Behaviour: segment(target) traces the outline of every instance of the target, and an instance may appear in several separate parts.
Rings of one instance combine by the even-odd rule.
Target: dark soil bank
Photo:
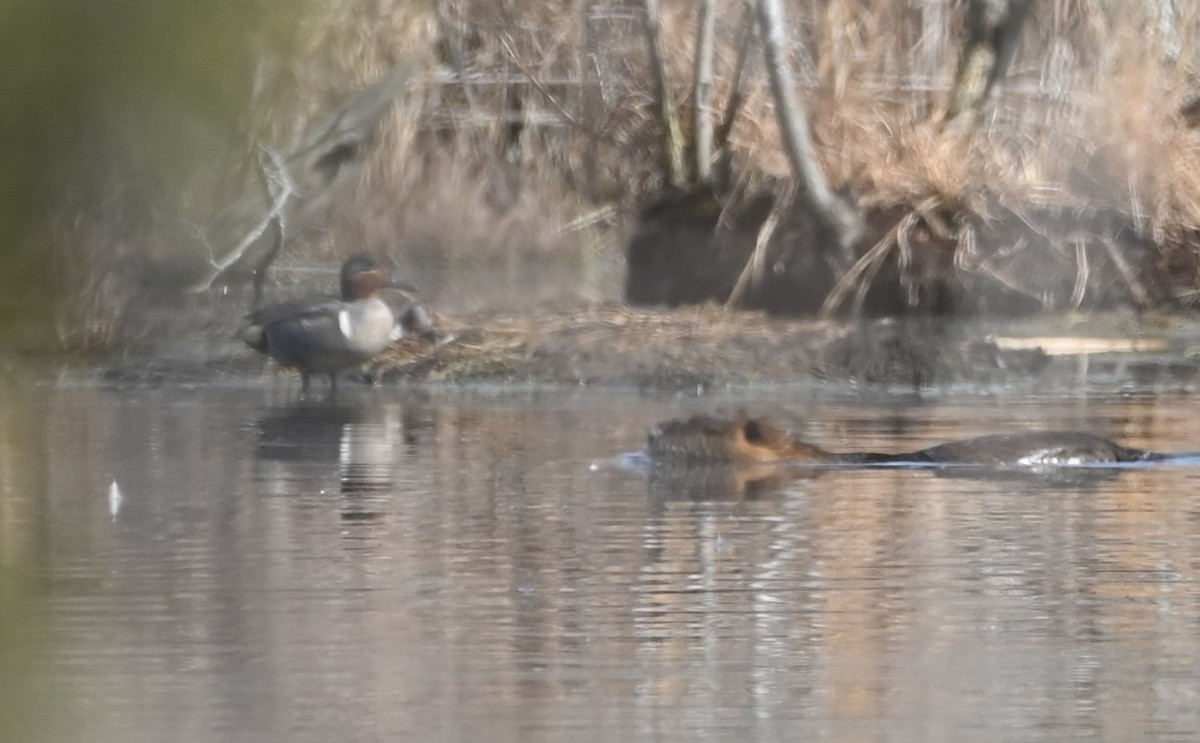
[[[810,211],[795,205],[778,205],[779,226],[763,230],[775,198],[769,193],[724,200],[706,191],[665,196],[643,209],[627,250],[626,300],[633,304],[677,306],[707,301],[728,302],[743,271],[752,275],[736,305],[783,315],[808,318],[824,312],[872,316],[1020,317],[1047,311],[1131,309],[1181,311],[1197,281],[1193,235],[1178,236],[1157,244],[1139,230],[1133,219],[1117,211],[1093,206],[1013,207],[988,194],[981,215],[932,198],[914,206],[883,207],[865,214],[867,229],[854,249],[841,253],[833,236]]]

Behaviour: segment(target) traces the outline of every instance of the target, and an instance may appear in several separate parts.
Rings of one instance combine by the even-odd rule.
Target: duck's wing
[[[294,322],[309,324],[323,317],[336,317],[341,305],[341,299],[333,296],[306,297],[284,302],[263,306],[246,315],[236,336],[251,347],[263,353],[267,353],[267,339],[265,329],[282,322]]]
[[[304,298],[268,305],[257,309],[245,316],[246,324],[264,326],[272,324],[281,320],[309,318],[326,314],[335,315],[341,307],[342,302],[337,296],[317,296]]]

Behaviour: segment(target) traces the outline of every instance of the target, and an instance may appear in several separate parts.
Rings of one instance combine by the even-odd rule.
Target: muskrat
[[[804,464],[884,464],[888,463],[955,464],[991,466],[1084,465],[1164,460],[1172,455],[1121,446],[1103,437],[1072,431],[1045,431],[990,435],[948,443],[904,453],[854,452],[831,452],[805,442],[766,418],[742,415],[731,419],[702,415],[662,422],[650,429],[646,451],[652,459],[690,463],[733,464],[791,463]]]
[[[874,453],[848,454],[833,453],[802,441],[766,418],[741,416],[735,419],[725,419],[702,415],[697,415],[690,418],[665,421],[651,428],[648,437],[647,453],[653,458],[702,463],[744,464],[781,462],[814,463],[875,461],[888,455]]]

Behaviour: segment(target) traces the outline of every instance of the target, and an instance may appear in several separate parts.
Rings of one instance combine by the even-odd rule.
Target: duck
[[[377,295],[381,289],[392,288],[415,291],[411,285],[393,280],[388,269],[370,256],[358,255],[345,260],[340,271],[340,297],[312,296],[261,307],[248,314],[238,335],[251,348],[270,357],[282,366],[296,369],[301,375],[302,391],[307,392],[312,374],[328,374],[332,391],[336,391],[339,372],[360,365],[381,352],[400,335],[393,309]]]

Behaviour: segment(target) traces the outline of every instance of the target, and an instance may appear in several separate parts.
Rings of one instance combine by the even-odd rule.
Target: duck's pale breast
[[[380,299],[372,298],[348,303],[338,314],[337,323],[343,340],[348,350],[368,358],[377,354],[384,350],[392,339],[395,326],[395,318],[389,306]]]

